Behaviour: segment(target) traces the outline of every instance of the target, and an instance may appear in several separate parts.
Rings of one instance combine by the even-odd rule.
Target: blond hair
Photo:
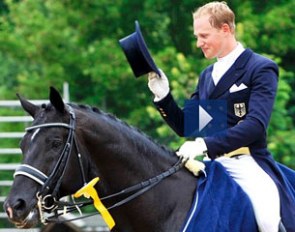
[[[223,1],[221,2],[214,1],[206,4],[201,7],[198,8],[193,14],[193,18],[196,19],[200,17],[205,15],[209,15],[209,21],[212,27],[219,29],[221,28],[223,24],[225,24],[229,25],[231,32],[234,33],[235,27],[235,15],[233,11],[228,7],[227,3]]]

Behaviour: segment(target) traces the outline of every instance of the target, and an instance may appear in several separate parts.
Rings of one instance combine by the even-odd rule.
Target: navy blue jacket
[[[212,64],[201,73],[198,84],[194,93],[192,94],[191,99],[203,100],[208,99],[222,99],[227,101],[227,129],[204,138],[208,149],[208,155],[213,159],[219,156],[237,149],[241,147],[249,147],[252,155],[261,167],[273,178],[279,189],[281,198],[283,222],[289,231],[295,231],[295,193],[294,188],[283,172],[278,166],[267,149],[266,133],[272,111],[277,89],[278,77],[278,67],[273,61],[253,52],[247,48],[238,58],[226,73],[222,77],[212,92],[208,89],[209,83],[212,80],[211,75],[213,68]],[[168,125],[180,136],[184,135],[184,109],[179,109],[170,92],[165,98],[158,102],[153,102]],[[243,113],[239,114],[235,111],[235,107],[240,104],[244,107]],[[235,84],[236,91],[230,91]],[[295,175],[292,174],[294,179]]]
[[[220,80],[212,93],[208,93],[208,81],[211,81],[212,65],[203,71],[200,77],[198,85],[191,98],[200,100],[209,99],[222,99],[227,101],[227,118],[228,130],[204,138],[208,149],[208,153],[211,159],[242,147],[249,146],[252,154],[257,149],[266,149],[266,131],[270,118],[276,93],[277,86],[278,68],[276,64],[272,61],[252,52],[250,49],[246,49]],[[159,102],[154,102],[161,114],[166,121],[178,135],[184,136],[184,115],[183,110],[178,107],[170,93]],[[245,103],[246,114],[241,117],[236,115],[234,110],[235,104]],[[244,85],[248,88],[236,92],[230,93],[230,89],[234,84],[238,86]]]

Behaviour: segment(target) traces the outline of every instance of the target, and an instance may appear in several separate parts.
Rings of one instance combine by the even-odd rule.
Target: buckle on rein
[[[55,200],[55,198],[50,195],[47,195],[43,197],[42,196],[39,192],[37,192],[36,197],[38,201],[37,202],[37,206],[39,211],[40,219],[41,223],[45,225],[47,224],[46,218],[44,214],[47,211],[52,211],[58,208],[58,206],[54,204]],[[49,206],[47,201],[49,198],[49,201],[51,197],[53,203]]]
[[[94,186],[99,180],[99,179],[100,178],[96,177],[87,184],[77,191],[73,196],[76,198],[83,196],[86,198],[92,198],[94,206],[101,215],[110,230],[115,226],[115,224],[114,220],[107,209],[102,203]],[[37,202],[37,206],[39,211],[40,219],[41,223],[45,225],[46,225],[48,221],[46,220],[45,213],[47,211],[53,211],[58,208],[58,205],[54,204],[55,200],[55,198],[51,195],[47,195],[43,197],[42,196],[39,192],[36,194]],[[67,213],[67,210],[65,206],[63,215]],[[52,204],[48,204],[51,203],[52,201]]]

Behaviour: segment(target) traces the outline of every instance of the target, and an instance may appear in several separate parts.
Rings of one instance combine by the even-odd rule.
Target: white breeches
[[[252,204],[259,229],[262,232],[278,232],[279,224],[281,219],[280,216],[280,200],[278,190],[275,184],[271,178],[256,162],[251,155],[243,155],[236,157],[232,158],[224,157],[217,158],[216,161],[220,162],[225,168],[228,172],[231,177],[239,184],[249,197]]]

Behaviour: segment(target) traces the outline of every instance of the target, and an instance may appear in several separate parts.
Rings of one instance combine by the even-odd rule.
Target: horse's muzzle
[[[6,211],[9,221],[13,223],[17,228],[31,228],[35,226],[38,222],[38,212],[37,208],[33,208],[29,213],[25,213],[26,211],[23,207],[23,210],[21,207],[22,203],[18,201],[14,206],[9,204],[8,202],[5,202],[4,206],[4,210]]]

